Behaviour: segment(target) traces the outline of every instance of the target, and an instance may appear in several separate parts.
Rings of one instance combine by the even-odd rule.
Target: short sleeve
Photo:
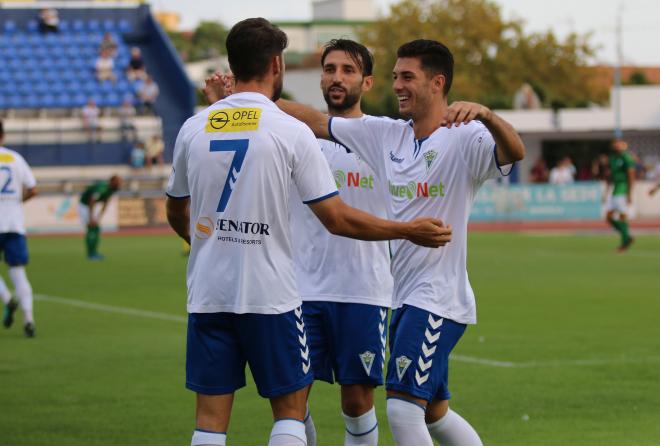
[[[310,130],[305,127],[300,132],[294,146],[294,156],[292,173],[294,182],[300,196],[304,204],[312,204],[333,196],[338,194],[337,187],[329,166],[325,157],[322,153],[318,142]]]
[[[633,157],[628,153],[626,153],[624,158],[625,158],[626,163],[625,165],[628,170],[633,169],[636,167],[636,163]]]
[[[378,118],[370,116],[364,116],[361,118],[351,118],[331,117],[328,124],[328,129],[329,133],[334,140],[358,155],[371,167],[378,176],[383,177],[385,165],[384,160],[384,139],[391,125],[397,122],[386,118]]]
[[[186,198],[190,196],[187,172],[187,149],[184,140],[184,126],[179,132],[175,144],[173,158],[172,169],[167,186],[166,193],[170,198]]]
[[[20,160],[21,168],[23,172],[22,181],[23,186],[27,189],[30,189],[36,187],[36,180],[31,169],[25,160],[21,156]]]
[[[499,165],[497,158],[495,141],[489,131],[481,122],[474,121],[462,127],[463,134],[462,136],[463,140],[461,145],[464,159],[473,178],[479,183],[500,176],[506,176],[510,174],[513,165],[511,164],[504,166]]]

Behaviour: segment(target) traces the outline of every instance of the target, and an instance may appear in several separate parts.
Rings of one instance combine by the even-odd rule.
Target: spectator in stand
[[[144,143],[137,141],[134,146],[131,152],[131,166],[135,169],[140,169],[144,167],[145,163],[145,156],[146,158],[145,152]]]
[[[159,89],[158,85],[154,82],[151,76],[147,76],[143,84],[139,87],[138,91],[138,95],[140,99],[141,105],[141,114],[145,114],[148,112],[155,115],[154,105],[159,94]]]
[[[126,73],[128,79],[132,81],[138,80],[143,80],[147,78],[147,74],[145,70],[144,62],[142,58],[140,49],[137,47],[131,47],[131,54],[128,66]]]
[[[100,133],[101,129],[99,121],[100,111],[93,98],[90,98],[85,106],[81,110],[83,128],[87,131],[89,142],[100,141]]]
[[[106,51],[109,56],[114,59],[117,54],[118,45],[111,34],[108,32],[104,32],[103,39],[99,47],[99,52],[102,53]]]
[[[609,177],[609,159],[608,154],[602,153],[592,162],[592,166],[591,171],[592,175],[595,180],[603,181],[607,181]]]
[[[134,121],[136,114],[136,110],[133,104],[132,96],[126,96],[118,112],[120,123],[120,128],[122,141],[134,142],[137,138],[137,134]]]
[[[550,172],[549,181],[553,184],[569,184],[574,182],[574,177],[576,171],[569,156],[564,156],[559,162]]]
[[[547,183],[549,178],[549,172],[545,161],[543,157],[539,157],[535,163],[530,171],[530,181],[533,183]]]
[[[59,29],[59,18],[57,10],[52,8],[42,8],[39,14],[39,21],[38,28],[41,33],[57,33]]]
[[[164,163],[163,155],[164,149],[164,143],[161,136],[155,133],[145,144],[146,160],[146,167],[149,168],[155,163],[161,167]]]
[[[105,81],[109,80],[116,83],[116,77],[113,71],[114,69],[114,61],[110,54],[109,50],[101,50],[100,55],[95,64],[96,76],[98,81]]]

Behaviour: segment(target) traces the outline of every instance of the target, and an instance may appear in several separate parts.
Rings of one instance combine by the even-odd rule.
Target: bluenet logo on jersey
[[[404,185],[398,185],[389,183],[389,188],[390,194],[394,197],[406,198],[409,200],[416,198],[435,198],[444,197],[446,193],[444,183],[440,182],[436,184],[430,184],[427,182],[421,183],[412,181]]]
[[[365,176],[358,172],[347,172],[338,169],[334,171],[334,176],[337,188],[340,189],[343,187],[349,187],[369,189],[374,189],[374,180],[373,176]]]
[[[209,112],[207,124],[205,128],[205,132],[230,132],[253,131],[258,130],[261,111],[259,108],[233,108],[229,109],[213,110]]]

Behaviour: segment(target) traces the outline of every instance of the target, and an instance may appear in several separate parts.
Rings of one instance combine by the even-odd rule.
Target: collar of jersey
[[[274,102],[261,93],[248,91],[244,92],[234,93],[226,98],[227,101],[231,101],[235,99],[243,99],[243,100],[247,99],[277,107]]]

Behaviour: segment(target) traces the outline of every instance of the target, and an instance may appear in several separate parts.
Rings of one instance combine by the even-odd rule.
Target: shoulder
[[[0,161],[10,162],[14,162],[25,165],[26,167],[30,167],[29,166],[25,159],[17,152],[8,148],[0,146]]]

